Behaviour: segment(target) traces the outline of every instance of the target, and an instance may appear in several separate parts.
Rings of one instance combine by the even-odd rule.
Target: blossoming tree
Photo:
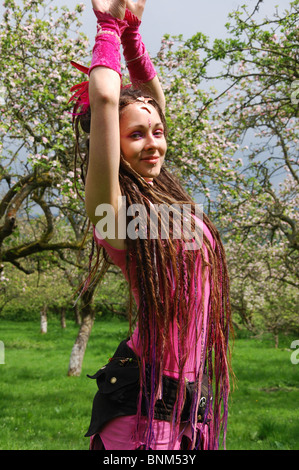
[[[277,332],[298,329],[298,250],[299,246],[298,215],[298,106],[299,100],[298,53],[298,0],[290,3],[288,10],[282,13],[273,7],[273,18],[262,19],[257,15],[260,1],[252,14],[245,6],[229,15],[231,23],[227,23],[228,39],[216,39],[211,45],[208,38],[200,32],[185,42],[181,37],[167,38],[167,52],[163,52],[161,59],[172,72],[173,78],[169,93],[170,97],[179,93],[182,97],[177,106],[173,99],[174,117],[177,123],[185,122],[187,126],[181,134],[184,141],[183,152],[178,156],[179,164],[188,174],[194,188],[198,188],[208,196],[208,207],[222,232],[225,239],[232,284],[232,298],[234,310],[247,326],[262,325],[275,334],[277,343]],[[199,92],[204,84],[220,87],[220,91]],[[182,100],[190,113],[181,113]],[[197,100],[196,106],[191,105]]]
[[[5,10],[0,30],[1,52],[1,118],[0,133],[1,137],[0,154],[1,197],[0,212],[2,223],[0,229],[1,261],[11,263],[26,271],[26,257],[37,252],[79,248],[81,244],[80,227],[82,223],[82,205],[78,202],[73,186],[73,135],[67,105],[68,88],[75,75],[69,66],[69,60],[79,54],[86,45],[86,38],[80,33],[70,37],[72,27],[79,28],[77,14],[83,9],[79,5],[73,13],[64,8],[60,11],[42,1],[23,1],[23,6],[14,0],[6,0],[4,4]],[[55,222],[64,216],[70,220],[77,217],[76,223],[69,225],[77,228],[77,236],[70,236],[69,232],[64,239],[55,240]],[[26,214],[32,220],[36,219],[37,223],[35,229],[30,233],[23,234],[18,231],[18,219]],[[43,214],[43,224],[39,218],[39,214]]]
[[[69,89],[78,78],[69,61],[86,54],[88,39],[81,33],[78,18],[83,9],[83,4],[76,6],[73,12],[64,7],[58,7],[44,0],[5,0],[3,20],[0,26],[1,74],[0,174],[1,182],[0,217],[0,252],[1,270],[8,263],[27,274],[35,270],[43,255],[51,265],[71,266],[80,275],[88,265],[88,255],[84,242],[86,219],[83,202],[77,195],[74,184],[74,141],[70,111],[68,105]],[[88,292],[82,303],[82,333],[78,341],[84,352],[94,315],[90,302],[93,292]]]
[[[296,57],[298,0],[290,3],[290,10],[281,16],[277,12],[272,19],[259,22],[247,10],[234,12],[232,16],[233,24],[228,24],[229,39],[216,41],[210,46],[209,39],[200,32],[189,39],[165,36],[155,62],[166,93],[169,131],[168,166],[175,171],[216,222],[224,237],[230,266],[233,308],[242,322],[250,328],[260,323],[267,328],[274,324],[274,313],[288,302],[288,306],[275,321],[277,328],[297,327],[294,317],[298,279],[296,267],[298,248],[298,180],[296,154],[298,150],[298,106]],[[84,79],[70,65],[70,60],[90,60],[88,40],[80,32],[79,16],[84,6],[79,4],[72,13],[65,7],[58,8],[43,0],[4,0],[5,13],[0,28],[1,60],[0,106],[2,117],[0,128],[0,170],[1,186],[0,209],[0,261],[28,273],[36,268],[36,255],[50,254],[47,259],[73,265],[76,269],[88,264],[87,252],[79,252],[83,242],[86,220],[83,202],[77,195],[74,185],[74,154],[74,138],[68,105],[69,87]],[[70,375],[79,375],[85,349],[94,319],[91,300],[94,292],[90,291],[85,299],[86,311],[70,360]],[[218,71],[211,74],[211,64],[218,66]],[[57,229],[59,223],[65,227],[63,231]]]

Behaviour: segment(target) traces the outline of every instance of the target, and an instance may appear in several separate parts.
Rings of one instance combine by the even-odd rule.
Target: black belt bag
[[[137,404],[140,390],[139,381],[139,368],[137,359],[132,349],[127,346],[127,342],[123,341],[118,347],[114,355],[109,362],[93,375],[88,377],[97,381],[98,391],[94,398],[92,410],[91,422],[88,431],[85,436],[91,436],[99,432],[103,425],[113,418],[130,415],[135,415],[137,412]],[[159,420],[170,421],[172,412],[175,402],[178,384],[177,380],[167,376],[163,376],[162,381],[162,399],[156,401],[154,412],[154,418]],[[194,390],[194,383],[187,381],[185,401],[181,417],[181,421],[189,421],[191,403]],[[204,417],[208,396],[208,378],[204,374],[201,389],[201,398],[198,413],[198,421],[202,422]],[[142,407],[142,414],[146,415],[146,401],[143,396]]]

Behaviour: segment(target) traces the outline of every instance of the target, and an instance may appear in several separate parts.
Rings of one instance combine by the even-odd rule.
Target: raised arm
[[[100,218],[95,215],[97,206],[101,204],[109,204],[116,210],[120,193],[119,180],[120,149],[119,126],[119,99],[121,83],[120,52],[120,38],[121,34],[118,20],[110,14],[117,15],[119,19],[123,19],[125,12],[125,0],[93,0],[92,4],[98,21],[98,32],[93,50],[92,60],[89,72],[90,79],[89,84],[89,96],[91,112],[90,144],[89,151],[89,162],[85,188],[85,202],[87,214],[95,225]]]
[[[151,95],[160,105],[164,113],[165,110],[165,97],[159,80],[143,42],[139,29],[146,2],[146,0],[137,0],[137,2],[130,0],[126,0],[127,9],[125,15],[125,21],[128,23],[122,34],[121,39],[124,55],[130,76],[131,81],[134,86],[140,89],[146,94]]]
[[[130,76],[133,86],[156,99],[164,112],[165,104],[164,94],[155,70],[143,43],[139,30],[140,23],[146,0],[139,0],[135,2],[128,0],[92,0],[93,9],[97,18],[98,28],[95,45],[93,49],[92,61],[89,70],[89,97],[91,113],[90,141],[89,146],[89,163],[85,186],[85,202],[87,214],[95,226],[101,217],[96,208],[108,203],[114,210],[114,215],[118,214],[121,192],[119,182],[120,150],[119,103],[121,84],[120,48],[122,44]],[[116,240],[111,243],[117,248],[124,246],[124,241]]]

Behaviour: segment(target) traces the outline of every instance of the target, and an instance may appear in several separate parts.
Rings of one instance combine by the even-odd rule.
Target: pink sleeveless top
[[[201,258],[200,253],[198,250],[195,255],[195,261],[194,272],[196,276],[196,280],[194,288],[191,292],[190,326],[188,340],[189,344],[194,344],[194,353],[190,354],[187,362],[185,366],[184,377],[190,381],[194,380],[196,371],[201,363],[204,348],[203,347],[206,335],[210,289],[209,275],[206,280],[204,291],[204,305],[202,306],[201,298],[202,292],[201,265]],[[164,374],[172,377],[177,378],[179,373],[178,354],[178,326],[175,320],[170,327],[170,346],[166,352],[165,361]],[[126,267],[126,249],[117,249],[113,247],[94,229],[94,235],[96,242],[104,247],[113,263],[119,267],[128,281],[128,277]],[[138,324],[127,344],[139,357],[141,352],[141,344],[139,334]],[[131,266],[130,274],[132,290],[137,306],[139,305],[139,296],[137,284],[136,273],[133,262]],[[215,244],[210,232],[204,223],[200,220],[196,219],[197,223],[209,240],[213,249]],[[173,283],[170,282],[171,288],[168,294],[172,296],[174,289]],[[167,268],[169,279],[173,278],[171,268]],[[208,260],[207,248],[203,245],[205,257]]]
[[[190,381],[194,381],[196,371],[202,363],[202,355],[205,349],[205,344],[209,304],[210,288],[209,276],[207,276],[204,293],[204,306],[201,305],[201,290],[202,286],[201,275],[201,259],[200,252],[196,252],[194,271],[196,276],[195,289],[191,292],[192,300],[192,306],[190,313],[189,344],[194,345],[194,350],[185,366],[184,377]],[[99,433],[105,449],[110,450],[135,450],[146,444],[144,438],[147,427],[147,418],[143,416],[139,417],[138,425],[139,433],[135,433],[137,416],[121,416],[108,422]],[[171,423],[154,419],[152,425],[154,436],[151,450],[180,450],[181,442],[183,435],[192,440],[192,431],[191,424],[187,422],[180,425],[179,434],[174,441],[171,437]],[[170,328],[171,345],[166,352],[164,374],[175,378],[179,376],[178,357],[178,326],[174,320]],[[94,237],[96,242],[104,247],[114,264],[120,268],[127,280],[126,259],[127,249],[114,249],[94,228]],[[140,357],[141,347],[138,324],[127,344]],[[131,265],[130,275],[132,290],[137,306],[139,305],[139,296],[134,261]],[[207,424],[197,423],[197,429],[201,431],[203,445],[203,449],[208,449],[209,433]],[[215,244],[210,232],[204,223],[197,219],[200,226],[214,248]],[[170,282],[170,297],[175,290],[174,285]],[[170,280],[172,279],[172,270],[168,267],[168,275]],[[206,259],[208,260],[207,249],[203,246]]]

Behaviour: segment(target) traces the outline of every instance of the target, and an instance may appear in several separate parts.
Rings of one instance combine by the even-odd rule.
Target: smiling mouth
[[[157,157],[151,156],[153,157],[144,158],[141,160],[148,163],[152,163],[153,164],[158,162],[159,161],[159,157]]]

